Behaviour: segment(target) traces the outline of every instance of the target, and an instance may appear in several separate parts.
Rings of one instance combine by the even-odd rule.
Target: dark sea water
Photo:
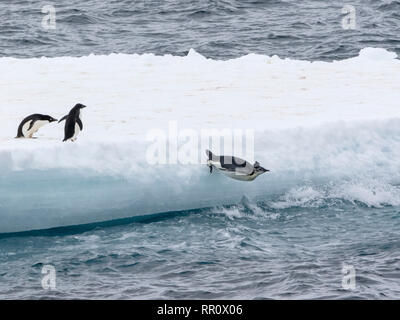
[[[362,189],[358,197],[342,197],[323,192],[324,185],[310,186],[300,180],[296,190],[285,190],[280,194],[268,195],[261,201],[249,203],[246,199],[235,205],[166,213],[145,220],[90,227],[74,227],[67,229],[0,237],[0,299],[88,298],[93,299],[265,299],[400,299],[400,188],[368,190],[375,200],[369,200]],[[400,1],[277,1],[246,0],[196,1],[149,0],[141,1],[76,1],[51,1],[56,9],[56,30],[44,30],[41,24],[44,15],[40,10],[46,3],[41,1],[3,0],[0,4],[0,55],[22,58],[108,54],[113,52],[185,55],[192,48],[210,59],[231,59],[251,52],[307,60],[339,60],[355,56],[364,47],[379,47],[400,53]],[[345,30],[342,26],[344,4],[352,4],[356,10],[356,30]],[[56,290],[42,289],[43,267],[49,264],[56,269]],[[343,269],[346,265],[355,269],[355,289],[343,287]]]
[[[0,56],[13,56],[23,58],[45,56],[79,56],[91,54],[108,54],[114,52],[186,55],[191,47],[203,55],[215,59],[225,59],[237,57],[250,53],[256,53],[309,60],[324,60],[343,59],[357,55],[360,49],[368,46],[385,48],[400,53],[400,2],[388,0],[364,0],[342,1],[307,0],[303,1],[287,0],[130,0],[89,0],[85,1],[71,0],[57,0],[51,1],[56,10],[56,30],[44,30],[41,23],[45,14],[41,13],[42,7],[48,2],[27,0],[2,0],[0,4]],[[342,13],[342,9],[347,3],[355,8],[356,20],[355,29],[342,29],[342,19],[347,15]]]
[[[82,233],[24,237],[12,237],[0,239],[0,260],[1,268],[0,299],[20,298],[41,299],[45,298],[134,299],[361,299],[394,299],[400,296],[399,236],[400,213],[398,208],[369,208],[362,204],[351,203],[337,199],[327,199],[318,204],[310,202],[280,210],[274,209],[263,203],[249,207],[243,204],[222,208],[204,209],[166,215],[161,218],[118,226],[100,228]],[[57,272],[55,291],[46,291],[41,288],[42,268],[47,264],[54,266]],[[356,289],[346,291],[342,286],[342,267],[351,264],[356,270]]]

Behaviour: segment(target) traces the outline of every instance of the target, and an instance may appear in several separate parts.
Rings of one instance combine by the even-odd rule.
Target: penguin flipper
[[[67,119],[68,115],[67,115],[63,117],[58,121],[58,123],[62,122],[62,121]]]
[[[83,130],[83,124],[79,117],[78,117],[76,121],[79,126],[81,131]]]
[[[208,158],[208,160],[212,160],[213,156],[213,154],[210,150],[206,149],[205,151]]]
[[[212,165],[208,166],[210,167],[210,174],[212,174],[213,169]]]
[[[31,120],[29,127],[27,131],[31,130],[32,129],[34,125],[37,120],[36,119],[32,119],[34,120]]]

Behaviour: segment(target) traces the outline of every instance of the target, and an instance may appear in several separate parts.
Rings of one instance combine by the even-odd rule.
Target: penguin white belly
[[[33,134],[37,132],[41,127],[50,122],[46,120],[40,120],[36,121],[32,127],[32,128],[29,129],[30,125],[33,120],[32,120],[25,123],[22,128],[22,132],[24,136],[24,137],[31,138],[32,138]]]
[[[29,128],[32,121],[31,119],[31,121],[27,121],[23,126],[22,128],[22,132],[24,136],[24,137],[28,137],[29,135],[28,128]]]
[[[226,169],[222,167],[220,162],[216,161],[209,160],[207,165],[211,165],[225,175],[233,179],[243,181],[252,181],[258,176],[255,174],[248,174],[241,172],[235,171],[231,171]]]
[[[80,132],[80,128],[78,124],[79,123],[75,123],[74,134],[72,138],[70,139],[73,140],[73,141],[77,139],[77,137]]]
[[[250,175],[238,172],[225,170],[220,170],[222,173],[231,178],[236,180],[245,181],[251,181],[255,179],[256,177],[256,175],[254,174]]]

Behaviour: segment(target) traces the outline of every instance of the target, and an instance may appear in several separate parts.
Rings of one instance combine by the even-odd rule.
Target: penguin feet
[[[208,160],[207,162],[207,166],[208,164],[210,171],[210,175],[212,173],[213,169],[213,167],[210,160]]]

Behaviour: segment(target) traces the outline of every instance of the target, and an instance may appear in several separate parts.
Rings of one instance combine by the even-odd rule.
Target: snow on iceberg
[[[368,178],[395,184],[399,182],[400,134],[399,104],[400,98],[400,62],[393,53],[377,48],[366,48],[355,58],[330,63],[301,61],[251,54],[237,59],[222,61],[207,59],[191,49],[187,57],[115,54],[100,56],[28,59],[0,58],[0,95],[0,233],[41,229],[97,222],[155,213],[198,208],[237,202],[245,195],[250,198],[263,197],[301,185],[306,181],[325,181]],[[176,122],[180,129],[200,130],[205,128],[224,129],[254,129],[254,158],[271,171],[251,183],[238,182],[217,174],[210,175],[205,164],[176,164],[152,165],[146,160],[147,134],[151,129],[166,130],[171,121]],[[39,112],[61,117],[78,101],[88,106],[83,113],[84,130],[76,143],[62,143],[63,125],[49,124],[39,131],[35,140],[14,139],[18,123],[28,114]],[[199,145],[198,154],[204,153]]]

